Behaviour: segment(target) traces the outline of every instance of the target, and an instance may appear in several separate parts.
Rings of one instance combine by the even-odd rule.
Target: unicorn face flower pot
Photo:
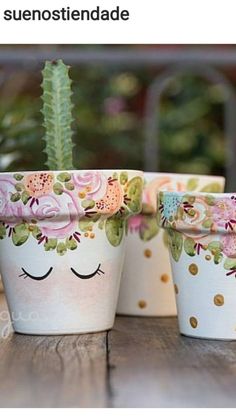
[[[224,178],[220,177],[193,175],[170,174],[164,173],[145,173],[145,187],[143,197],[143,209],[142,214],[129,218],[128,225],[128,233],[126,255],[118,305],[118,314],[150,316],[165,316],[176,315],[176,308],[174,292],[171,276],[171,270],[167,245],[167,234],[158,226],[157,219],[157,195],[159,191],[167,190],[172,191],[190,191],[223,192],[224,184]]]
[[[163,192],[160,196],[160,202],[159,207],[160,211],[159,224],[165,228],[168,233],[170,254],[178,312],[180,332],[185,335],[202,338],[236,340],[236,207],[236,194],[178,193]]]
[[[113,326],[124,254],[125,234],[125,219],[131,215],[140,211],[143,182],[141,172],[135,171],[100,171],[40,172],[29,172],[13,174],[0,173],[0,268],[14,329],[18,332],[30,334],[60,334],[92,332],[109,329]]]

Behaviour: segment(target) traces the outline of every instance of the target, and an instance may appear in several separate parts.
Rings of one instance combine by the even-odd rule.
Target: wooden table
[[[0,340],[0,407],[236,407],[236,342],[211,341],[191,339],[179,336],[176,318],[162,318],[117,317],[113,331],[88,335],[45,337],[25,336],[11,333]],[[5,298],[0,294],[0,309],[1,315],[0,326],[1,336],[6,326],[3,314],[6,309]]]

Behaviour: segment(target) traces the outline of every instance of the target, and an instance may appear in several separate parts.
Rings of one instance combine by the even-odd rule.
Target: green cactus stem
[[[69,67],[64,64],[62,60],[60,60],[53,62],[46,62],[43,72],[43,81],[42,83],[43,93],[42,97],[43,103],[42,113],[44,117],[45,136],[44,139],[46,143],[45,152],[47,156],[47,160],[46,164],[49,170],[68,170],[73,169],[73,162],[72,153],[73,149],[72,136],[72,107],[73,107],[71,99],[72,94],[71,85],[71,81],[69,77]]]

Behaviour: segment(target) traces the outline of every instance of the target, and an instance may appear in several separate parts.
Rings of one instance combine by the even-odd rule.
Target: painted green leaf
[[[205,198],[206,203],[210,206],[213,206],[215,203],[215,197],[211,195],[207,195]]]
[[[13,176],[17,181],[21,181],[24,177],[24,176],[18,173],[16,174],[13,175]]]
[[[184,249],[186,253],[190,256],[195,256],[196,252],[195,247],[194,249],[195,243],[195,241],[191,238],[186,238],[184,241]]]
[[[81,203],[83,208],[87,208],[90,209],[94,208],[95,204],[95,201],[93,200],[88,200],[86,199],[81,202],[83,203]]]
[[[227,270],[236,269],[236,258],[226,258],[226,259],[224,263],[224,268]]]
[[[168,247],[169,243],[169,239],[168,232],[165,230],[163,230],[163,242],[166,247]]]
[[[57,249],[57,253],[61,256],[63,256],[67,251],[67,247],[65,243],[61,242],[57,245],[56,251]]]
[[[127,183],[128,179],[128,173],[126,172],[122,172],[120,175],[120,181],[121,185],[125,185]]]
[[[38,236],[39,236],[41,232],[40,228],[36,225],[32,226],[31,225],[29,229],[34,238],[38,238]]]
[[[15,226],[14,229],[12,236],[12,240],[15,246],[20,246],[25,243],[28,239],[30,233],[29,230],[28,225],[24,223],[23,223]]]
[[[64,172],[60,173],[57,177],[57,179],[61,182],[69,182],[71,180],[71,176],[70,173],[66,172]]]
[[[69,250],[75,250],[77,247],[77,243],[75,239],[71,238],[72,239],[66,239],[66,245]]]
[[[211,219],[207,219],[203,221],[202,226],[207,229],[210,229],[213,224],[213,221]]]
[[[71,81],[68,73],[69,67],[64,64],[61,60],[53,62],[46,62],[43,72],[43,84],[42,82],[43,93],[42,97],[43,101],[43,107],[42,112],[44,116],[45,138],[46,145],[45,152],[47,155],[47,165],[50,170],[69,170],[73,168],[72,155],[73,144],[72,141],[72,131],[71,127],[73,119],[72,118],[72,105],[71,98],[72,94],[71,87]]]
[[[212,252],[221,252],[223,249],[223,244],[222,246],[221,242],[217,241],[213,241],[208,244],[208,249]]]
[[[127,202],[128,209],[129,208],[132,212],[134,214],[139,213],[141,210],[141,206],[143,187],[143,180],[139,177],[135,177],[128,182],[127,187],[127,197],[131,200]]]
[[[193,191],[197,188],[199,181],[197,178],[192,178],[188,180],[186,189],[188,190],[186,191]]]
[[[25,188],[24,184],[20,183],[16,183],[15,186],[16,191],[20,192],[24,190]]]
[[[213,182],[211,183],[210,183],[201,189],[201,192],[218,193],[223,191],[222,190],[221,185],[217,182]]]
[[[6,236],[6,227],[2,224],[0,224],[0,239],[4,239]]]
[[[214,257],[213,259],[215,264],[219,264],[222,260],[223,259],[223,255],[220,251],[216,251],[218,252],[215,252]]]
[[[22,191],[24,192],[21,194],[21,199],[24,205],[26,205],[28,202],[30,198],[30,196],[26,191]]]
[[[148,241],[155,237],[158,233],[160,228],[159,227],[157,223],[157,220],[155,216],[143,216],[142,222],[140,230],[140,238],[144,241]]]
[[[74,188],[75,188],[73,183],[71,182],[65,182],[65,188],[70,191],[74,190]]]
[[[11,194],[10,200],[13,202],[16,202],[20,200],[21,196],[19,192]]]
[[[104,228],[105,222],[104,220],[100,220],[98,224],[98,228],[102,230]]]
[[[107,218],[105,225],[105,229],[107,237],[109,241],[112,246],[117,247],[121,242],[123,237],[124,231],[124,220],[118,218],[112,217],[108,219]]]
[[[61,183],[57,182],[53,185],[53,190],[55,194],[60,195],[63,193],[63,187]]]
[[[46,251],[48,251],[55,250],[57,246],[57,239],[50,238],[52,239],[48,239],[47,243],[44,244],[44,247]]]
[[[174,230],[170,229],[168,230],[169,240],[169,247],[173,258],[177,263],[179,260],[182,252],[183,244],[183,239],[182,234]]]

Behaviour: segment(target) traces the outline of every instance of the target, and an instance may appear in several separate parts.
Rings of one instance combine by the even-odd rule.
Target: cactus
[[[47,160],[46,164],[49,170],[68,170],[73,169],[72,152],[73,148],[72,137],[72,131],[71,127],[73,119],[72,118],[72,107],[73,107],[71,99],[72,94],[71,87],[71,81],[68,72],[69,67],[65,65],[62,60],[60,60],[53,62],[46,62],[43,72],[43,81],[42,83],[43,93],[42,97],[43,103],[42,113],[44,117],[44,121],[45,135],[44,139],[46,143],[45,152],[47,156]]]

